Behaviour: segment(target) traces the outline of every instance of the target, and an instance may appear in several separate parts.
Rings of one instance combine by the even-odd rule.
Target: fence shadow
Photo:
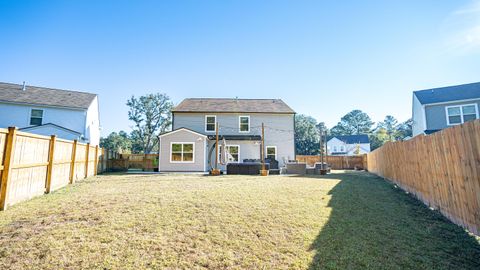
[[[330,191],[331,199],[328,203],[332,210],[328,221],[309,248],[316,252],[310,265],[310,269],[424,269],[480,269],[480,245],[477,239],[449,221],[438,212],[429,210],[426,206],[400,189],[378,177],[365,172],[347,172],[340,174],[334,174],[318,177],[320,179],[337,179],[342,180]]]

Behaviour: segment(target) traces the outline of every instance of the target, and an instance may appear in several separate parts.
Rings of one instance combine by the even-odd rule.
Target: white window
[[[277,160],[277,147],[275,146],[267,146],[266,149],[266,158],[269,159]]]
[[[227,163],[238,163],[240,158],[240,146],[238,145],[227,145],[226,148],[226,157],[225,159]],[[223,152],[224,154],[223,149],[221,145],[219,148],[219,160],[221,160],[221,156]]]
[[[342,146],[344,145],[340,146],[340,152],[344,152],[345,150],[344,146]]]
[[[242,132],[249,132],[250,130],[250,116],[240,116],[239,119],[239,131]]]
[[[216,130],[216,116],[214,115],[206,115],[205,118],[205,131],[208,132],[215,132]]]
[[[178,143],[174,142],[176,143],[171,143],[171,158],[170,162],[175,163],[193,163],[194,161],[194,143]]]
[[[479,118],[478,113],[478,109],[477,104],[466,104],[468,105],[454,106],[447,106],[446,108],[447,122],[448,125],[452,125],[464,123],[468,121],[473,120]]]
[[[333,151],[334,153],[337,152],[337,146],[333,146]]]
[[[33,109],[31,110],[30,121],[30,125],[39,126],[37,125],[42,125],[43,115],[43,110],[37,109]]]

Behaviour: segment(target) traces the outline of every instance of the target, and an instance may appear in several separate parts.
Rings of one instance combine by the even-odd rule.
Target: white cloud
[[[462,53],[468,53],[480,51],[480,0],[473,0],[467,5],[459,8],[450,14],[445,23],[444,28],[447,35],[447,45],[450,51],[451,50]]]

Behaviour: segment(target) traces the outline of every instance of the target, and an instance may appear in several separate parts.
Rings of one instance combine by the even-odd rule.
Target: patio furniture
[[[262,164],[259,162],[244,162],[242,163],[228,163],[227,166],[227,174],[238,175],[259,175],[262,168]],[[265,169],[269,171],[269,164],[265,164]]]
[[[286,164],[287,170],[287,174],[294,174],[305,175],[306,173],[306,163],[302,163],[296,162],[298,163],[288,163]]]

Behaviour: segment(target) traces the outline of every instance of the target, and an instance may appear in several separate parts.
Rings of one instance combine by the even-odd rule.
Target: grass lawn
[[[480,269],[480,241],[389,183],[367,173],[357,172],[339,172],[323,177],[294,177],[272,176],[266,177],[232,176],[210,177],[189,175],[104,175],[92,178],[45,196],[16,205],[0,213],[0,269],[142,269],[146,268],[223,269],[379,269]]]

